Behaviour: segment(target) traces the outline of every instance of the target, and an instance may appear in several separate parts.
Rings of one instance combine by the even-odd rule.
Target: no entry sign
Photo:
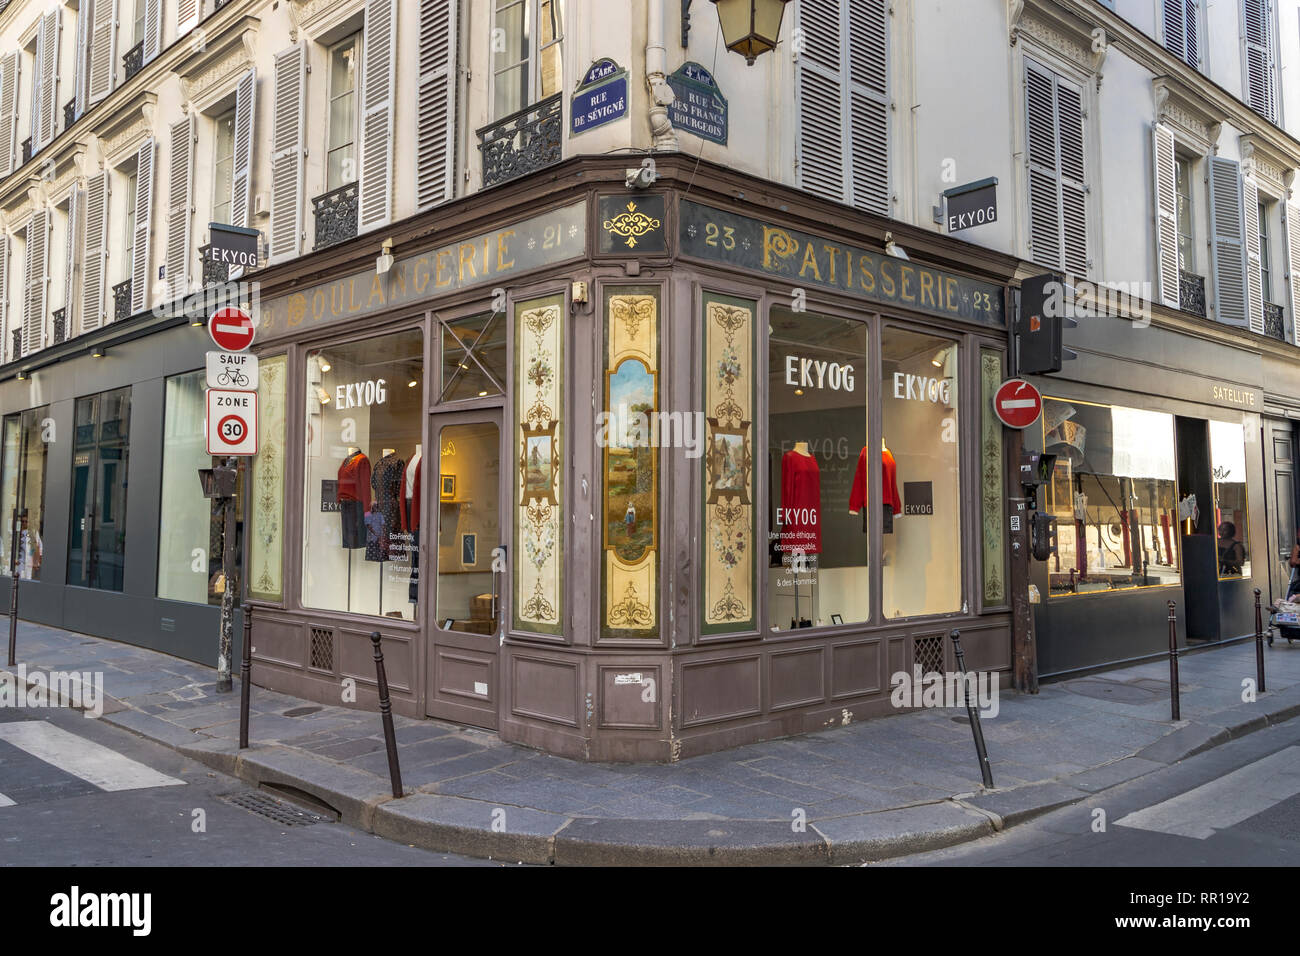
[[[237,352],[248,348],[254,340],[255,330],[251,317],[243,310],[233,306],[215,311],[208,321],[208,330],[211,338],[218,347],[227,351]]]
[[[1039,419],[1042,409],[1042,397],[1038,390],[1031,384],[1021,379],[1012,379],[1003,383],[996,392],[994,399],[994,410],[1000,420],[1008,427],[1019,429],[1027,428]]]
[[[249,456],[256,454],[257,420],[257,393],[253,392],[218,389],[208,389],[207,394],[206,425],[207,441],[206,448],[208,455]]]

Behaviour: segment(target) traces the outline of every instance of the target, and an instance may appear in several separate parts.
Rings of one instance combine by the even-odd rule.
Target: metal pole
[[[252,609],[248,604],[243,604],[243,644],[241,658],[241,699],[240,722],[240,749],[247,749],[249,745],[249,720],[250,698]]]
[[[1178,658],[1175,605],[1174,601],[1168,601],[1167,604],[1168,610],[1170,682],[1171,686],[1171,721],[1180,721]]]
[[[8,666],[16,666],[16,641],[19,579],[17,572],[17,552],[19,536],[18,521],[18,511],[15,506],[12,513],[10,575],[11,573],[11,597],[9,617]]]
[[[1255,587],[1254,591],[1255,601],[1255,639],[1257,682],[1257,689],[1259,693],[1265,692],[1265,677],[1263,631],[1261,603],[1261,589]]]
[[[964,694],[967,711],[972,730],[984,786],[991,790],[994,786],[990,764],[984,739],[978,710],[974,702],[974,695],[967,688]],[[957,629],[950,631],[950,637],[953,642],[958,671],[958,680],[965,689],[965,670],[964,655],[959,640],[960,635]]]
[[[230,693],[233,689],[232,675],[235,547],[236,517],[236,498],[234,494],[223,499],[224,512],[222,572],[225,583],[221,606],[217,683],[216,688],[217,693]],[[228,458],[226,462],[227,467],[236,467],[236,459]]]
[[[393,796],[401,799],[403,793],[389,692],[379,631],[373,631],[370,636],[374,650],[374,659],[376,666],[380,709],[384,732]]]

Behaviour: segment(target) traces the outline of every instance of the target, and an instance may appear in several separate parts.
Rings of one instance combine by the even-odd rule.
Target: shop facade
[[[355,242],[261,274],[261,364],[284,373],[262,383],[259,455],[251,465],[247,544],[256,683],[324,701],[375,706],[370,632],[381,633],[395,709],[496,730],[504,738],[587,760],[666,760],[891,712],[891,674],[952,669],[949,630],[960,627],[969,667],[1006,672],[1011,655],[1003,430],[987,409],[1005,368],[1008,286],[1016,261],[933,234],[888,223],[711,166],[664,156],[653,190],[627,190],[622,160],[579,159],[393,228],[393,263],[375,264],[375,241]],[[886,225],[911,258],[883,255]]]

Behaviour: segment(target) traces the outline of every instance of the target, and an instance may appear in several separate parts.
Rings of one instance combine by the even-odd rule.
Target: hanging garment
[[[896,462],[888,448],[882,448],[882,499],[884,522],[883,533],[893,533],[893,516],[901,512],[901,500],[897,489]],[[865,446],[861,449],[852,485],[849,506],[850,513],[863,512],[863,533],[868,531],[867,513],[864,507],[868,497],[867,468],[868,450]]]
[[[782,484],[781,505],[779,513],[781,532],[781,551],[787,554],[799,549],[806,555],[821,553],[820,518],[820,469],[814,457],[790,451],[782,457]]]
[[[404,492],[401,503],[401,530],[415,532],[420,528],[420,517],[422,474],[422,456],[418,451],[406,466],[404,480]]]
[[[366,559],[373,561],[390,560],[390,535],[402,529],[401,502],[406,462],[393,452],[382,458],[375,464],[371,480],[374,491],[373,513],[379,516],[379,521],[374,523],[376,540],[367,539]]]
[[[342,548],[355,549],[366,546],[365,514],[371,504],[371,472],[369,458],[358,450],[344,460],[339,469],[336,494],[341,520]]]

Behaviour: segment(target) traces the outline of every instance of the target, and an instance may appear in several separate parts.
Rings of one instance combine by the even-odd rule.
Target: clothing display
[[[883,533],[893,533],[893,517],[901,511],[901,499],[897,490],[896,463],[888,447],[882,447],[882,481]],[[867,472],[868,448],[864,446],[861,450],[852,485],[849,504],[850,513],[863,513],[863,533],[869,530],[866,506],[868,495],[868,476]]]
[[[388,557],[388,541],[384,526],[383,516],[377,511],[370,511],[364,515],[365,535],[365,560],[370,561],[385,561]]]
[[[342,545],[343,549],[356,549],[365,547],[366,543],[365,518],[366,514],[362,501],[350,500],[338,502],[341,523]]]
[[[402,529],[401,498],[403,491],[406,462],[391,451],[375,464],[371,479],[374,495],[372,514],[378,515],[374,543],[368,535],[366,559],[374,561],[390,561],[390,535]]]
[[[781,531],[781,550],[786,554],[800,549],[805,554],[819,554],[821,550],[820,509],[820,470],[815,457],[790,450],[782,457],[782,489],[779,515]]]
[[[370,461],[359,449],[348,456],[339,467],[337,478],[337,500],[341,520],[342,538],[342,548],[354,549],[366,547],[365,514],[371,504]]]
[[[401,503],[401,529],[407,531],[417,531],[420,525],[421,490],[422,484],[422,455],[418,450],[407,464],[404,477],[404,491]]]

